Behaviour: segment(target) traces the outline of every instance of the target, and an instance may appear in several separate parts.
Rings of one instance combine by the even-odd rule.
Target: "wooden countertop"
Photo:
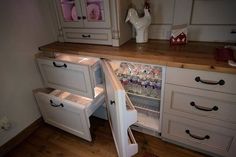
[[[170,47],[169,43],[168,41],[152,40],[145,44],[136,44],[134,40],[131,40],[119,47],[106,46],[98,45],[82,44],[74,43],[66,43],[56,42],[40,47],[39,50],[46,52],[57,52],[77,54],[82,55],[103,58],[121,60],[140,62],[154,64],[165,65],[171,67],[175,67],[191,69],[210,71],[220,72],[227,73],[236,74],[236,67],[229,66],[228,63],[223,62],[219,62],[214,59],[214,52],[216,47],[222,47],[225,45],[222,43],[192,42],[188,43],[186,46],[178,47]]]

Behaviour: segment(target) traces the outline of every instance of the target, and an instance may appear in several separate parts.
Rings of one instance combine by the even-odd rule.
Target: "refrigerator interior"
[[[138,113],[138,121],[134,124],[132,128],[138,131],[140,131],[156,136],[161,132],[161,126],[160,122],[163,91],[163,78],[162,74],[164,73],[164,67],[154,65],[119,61],[111,61],[110,63],[116,75],[121,82],[125,90],[131,101]],[[145,129],[145,131],[142,130]]]

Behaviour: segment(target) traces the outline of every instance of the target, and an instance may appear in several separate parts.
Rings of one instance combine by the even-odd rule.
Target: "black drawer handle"
[[[78,18],[76,19],[81,20],[81,17],[79,16],[76,17]]]
[[[51,106],[56,107],[64,107],[64,106],[61,102],[59,105],[55,103],[51,100],[50,101]]]
[[[83,18],[85,21],[86,17],[87,16],[82,16],[82,20]]]
[[[190,105],[194,107],[199,110],[206,111],[217,111],[219,108],[217,106],[213,106],[212,108],[205,107],[196,105],[195,102],[190,102]]]
[[[92,36],[88,35],[84,35],[83,33],[82,37],[85,38],[90,38]]]
[[[62,65],[57,65],[54,61],[53,64],[55,67],[63,67],[67,68],[67,65],[65,63]]]
[[[115,104],[115,101],[111,100],[110,102],[110,106],[111,105]]]
[[[201,140],[210,139],[210,137],[211,136],[207,135],[203,137],[197,136],[199,135],[194,135],[190,133],[190,130],[185,130],[186,133],[191,137],[195,139]]]
[[[200,82],[205,84],[214,85],[219,85],[217,84],[222,85],[226,84],[225,83],[225,81],[223,80],[219,80],[218,82],[205,80],[201,80],[201,79],[198,75],[195,79],[196,82]]]

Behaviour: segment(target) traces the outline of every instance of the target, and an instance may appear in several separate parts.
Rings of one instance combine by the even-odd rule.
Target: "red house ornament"
[[[187,42],[187,25],[175,25],[177,26],[173,26],[171,31],[170,44],[171,45],[185,45]]]

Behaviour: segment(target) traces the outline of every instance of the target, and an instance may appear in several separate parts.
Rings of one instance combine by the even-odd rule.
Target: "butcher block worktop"
[[[165,65],[171,67],[175,67],[191,69],[200,70],[228,73],[236,74],[236,67],[229,66],[228,63],[216,61],[214,57],[214,52],[216,47],[222,47],[225,45],[222,43],[192,42],[188,43],[186,46],[176,47],[170,47],[169,43],[168,41],[152,40],[145,44],[136,44],[134,40],[130,40],[130,41],[119,47],[104,46],[98,45],[81,44],[75,43],[66,43],[56,42],[40,47],[39,50],[46,52],[55,52],[70,53],[88,56],[111,59],[131,61],[162,65]]]

